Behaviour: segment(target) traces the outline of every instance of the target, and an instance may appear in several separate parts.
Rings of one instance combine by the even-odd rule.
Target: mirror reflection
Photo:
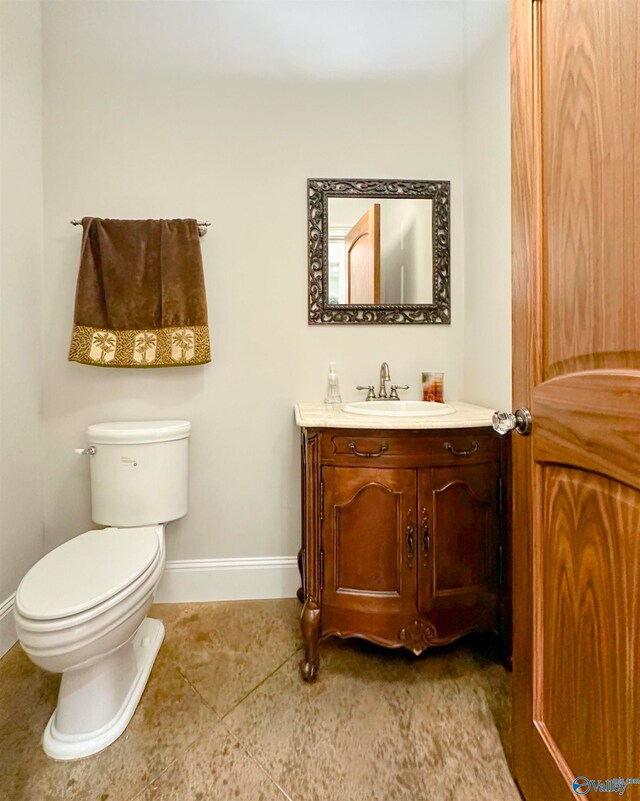
[[[432,259],[433,247],[432,235],[433,199],[413,198],[329,197],[328,202],[328,263],[328,305],[357,304],[431,304],[433,289]]]

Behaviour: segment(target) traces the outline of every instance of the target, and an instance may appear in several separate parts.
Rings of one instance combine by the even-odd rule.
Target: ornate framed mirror
[[[450,324],[450,181],[416,181],[361,179],[308,179],[308,324]]]

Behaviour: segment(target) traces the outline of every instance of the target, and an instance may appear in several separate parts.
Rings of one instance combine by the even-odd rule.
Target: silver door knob
[[[530,434],[532,426],[532,420],[530,412],[526,409],[518,409],[515,413],[494,411],[492,422],[493,428],[500,436],[506,436],[510,431],[515,429],[516,432],[522,435],[526,435]]]

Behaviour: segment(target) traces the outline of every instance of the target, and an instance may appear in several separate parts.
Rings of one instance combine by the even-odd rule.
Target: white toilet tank
[[[188,445],[191,423],[180,420],[100,423],[87,427],[88,444],[96,449],[90,456],[92,513],[93,522],[107,526],[131,527],[165,523],[183,517],[187,512],[188,486]]]

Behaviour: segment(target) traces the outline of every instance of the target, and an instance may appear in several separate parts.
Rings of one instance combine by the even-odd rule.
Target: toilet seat
[[[16,610],[24,619],[49,626],[58,620],[61,626],[92,617],[92,611],[104,611],[142,584],[163,557],[162,526],[147,526],[136,528],[111,528],[89,531],[70,540],[52,551],[35,564],[22,580],[16,595]]]

